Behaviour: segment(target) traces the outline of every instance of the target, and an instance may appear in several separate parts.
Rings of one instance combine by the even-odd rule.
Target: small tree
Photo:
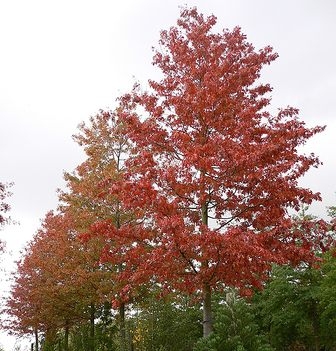
[[[324,256],[324,262],[322,268],[323,278],[321,282],[318,296],[321,307],[321,313],[320,317],[321,325],[321,332],[325,345],[331,349],[336,348],[336,338],[334,334],[329,332],[336,327],[336,294],[335,290],[336,268],[336,258],[335,251],[333,250]]]
[[[5,213],[6,213],[10,210],[10,206],[6,201],[6,200],[11,194],[8,190],[8,188],[13,184],[5,184],[0,182],[0,227],[7,223],[9,218],[5,217]]]
[[[175,296],[167,296],[163,299],[159,299],[157,289],[153,289],[152,294],[148,294],[143,300],[135,305],[137,312],[131,320],[134,324],[133,331],[133,337],[135,349],[141,351],[173,351],[177,350],[184,351],[191,351],[202,334],[202,330],[200,326],[201,314],[199,304],[191,300],[190,297],[181,295]]]
[[[95,258],[93,252],[93,245],[90,252],[86,251],[84,245],[76,238],[73,221],[68,214],[55,214],[51,212],[46,215],[42,227],[37,233],[27,247],[17,269],[10,295],[7,301],[6,311],[9,316],[6,327],[14,334],[22,335],[40,332],[46,337],[46,343],[50,344],[60,330],[64,330],[64,348],[68,349],[68,341],[69,331],[72,325],[85,323],[92,318],[91,305],[100,302],[100,294],[104,294],[104,287],[110,276],[108,272],[94,270],[93,268],[98,260],[102,248],[97,245]]]
[[[124,210],[118,197],[110,192],[110,187],[121,178],[125,168],[125,161],[128,151],[128,142],[120,116],[123,112],[120,107],[113,111],[102,111],[90,118],[89,123],[80,123],[77,134],[72,137],[82,147],[87,157],[85,161],[76,167],[75,171],[71,173],[65,173],[64,177],[67,183],[67,190],[58,192],[61,203],[60,208],[71,213],[74,218],[75,229],[86,242],[88,251],[90,248],[90,243],[99,242],[101,246],[100,256],[94,269],[99,270],[103,267],[109,270],[111,279],[107,281],[106,288],[108,292],[105,297],[110,301],[114,300],[119,313],[118,317],[120,334],[120,342],[126,350],[126,328],[125,324],[126,302],[127,298],[123,295],[122,290],[124,281],[122,275],[125,263],[122,250],[116,251],[112,232],[122,230],[125,224],[132,222],[132,214]]]
[[[319,350],[324,345],[321,336],[320,322],[321,310],[319,292],[322,276],[320,270],[307,266],[303,266],[299,268],[295,268],[288,266],[278,266],[273,269],[271,280],[263,292],[258,298],[258,302],[261,309],[261,319],[268,334],[272,346],[279,350],[286,346],[289,349],[295,345],[306,345],[311,350]]]
[[[10,210],[10,206],[7,202],[7,199],[11,194],[8,190],[9,187],[12,186],[12,183],[8,184],[2,183],[0,181],[0,230],[2,229],[5,224],[9,223],[10,219],[10,218],[6,216],[6,213]],[[4,249],[5,244],[4,242],[0,240],[0,254]]]
[[[274,350],[269,344],[267,340],[267,333],[263,333],[258,322],[256,311],[256,305],[245,299],[241,298],[235,292],[229,291],[223,298],[223,294],[216,295],[214,299],[214,314],[215,316],[214,331],[209,338],[200,340],[196,346],[195,351],[213,351],[217,350],[234,351],[240,350],[243,351],[270,351]]]

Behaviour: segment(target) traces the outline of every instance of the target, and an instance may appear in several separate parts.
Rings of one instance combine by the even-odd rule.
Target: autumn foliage
[[[49,212],[43,222],[42,227],[37,233],[26,249],[23,260],[19,262],[15,279],[15,284],[12,289],[12,294],[7,304],[7,312],[12,316],[7,326],[13,333],[22,334],[36,331],[49,333],[89,319],[89,309],[91,304],[100,302],[111,289],[106,290],[108,284],[111,285],[110,274],[102,269],[95,269],[101,247],[97,244],[95,248],[91,243],[90,250],[85,250],[84,246],[77,239],[73,230],[74,226],[71,219],[68,215],[55,214]]]
[[[162,76],[160,81],[149,80],[150,91],[144,91],[137,87],[130,93],[121,98],[125,110],[130,111],[124,117],[128,127],[127,134],[134,146],[127,162],[127,173],[122,181],[112,187],[112,191],[122,197],[124,206],[141,214],[141,224],[134,229],[128,252],[131,260],[141,253],[142,261],[129,271],[131,281],[136,281],[140,276],[155,277],[164,287],[195,293],[203,290],[204,300],[209,302],[211,290],[226,286],[237,286],[244,292],[260,286],[272,262],[295,262],[312,258],[311,253],[293,237],[289,209],[299,210],[300,205],[320,199],[319,195],[299,186],[298,180],[308,169],[319,165],[319,160],[313,154],[303,155],[297,151],[310,137],[322,131],[323,127],[307,128],[299,118],[297,109],[288,107],[273,115],[269,112],[271,86],[260,82],[260,70],[278,57],[269,46],[257,51],[246,39],[239,28],[217,34],[211,32],[217,20],[214,16],[205,18],[194,9],[184,9],[176,27],[161,32],[160,50],[155,53],[153,64],[160,69]],[[112,236],[120,235],[112,230]]]
[[[127,140],[125,135],[122,131],[122,125],[118,121],[118,111],[101,111],[95,116],[90,118],[89,124],[84,123],[80,124],[78,134],[73,136],[74,140],[82,147],[87,157],[85,161],[76,167],[74,172],[70,173],[66,172],[64,176],[68,188],[64,191],[59,191],[59,195],[61,203],[61,209],[67,208],[76,218],[78,230],[83,233],[87,232],[93,223],[100,220],[111,219],[116,223],[121,221],[118,210],[118,201],[116,197],[108,194],[109,185],[119,178],[123,168],[125,153],[127,149]]]
[[[153,63],[161,72],[161,80],[148,80],[148,90],[136,84],[132,91],[120,97],[115,111],[101,111],[86,124],[81,124],[74,139],[85,151],[87,159],[71,173],[64,173],[68,189],[59,192],[60,205],[58,214],[48,214],[40,230],[18,266],[18,275],[8,307],[18,319],[10,326],[21,333],[36,328],[43,331],[69,325],[76,319],[87,318],[88,306],[108,297],[123,317],[125,305],[141,295],[142,289],[155,286],[160,296],[178,292],[195,296],[203,305],[203,335],[208,336],[212,330],[211,294],[232,287],[237,288],[244,296],[263,286],[274,263],[295,265],[314,262],[316,252],[325,252],[334,241],[324,235],[331,229],[325,222],[309,218],[293,220],[292,213],[315,200],[320,200],[320,195],[300,186],[299,179],[312,167],[318,167],[321,161],[313,154],[303,154],[298,151],[314,135],[323,131],[325,127],[308,128],[300,118],[298,109],[292,107],[280,108],[276,114],[271,113],[270,85],[261,81],[261,69],[275,60],[277,55],[269,45],[257,51],[238,27],[215,34],[216,16],[205,17],[194,9],[182,9],[176,26],[161,32],[159,50],[155,51]]]

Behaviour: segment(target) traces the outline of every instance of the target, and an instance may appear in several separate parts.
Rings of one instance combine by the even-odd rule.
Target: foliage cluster
[[[9,211],[10,207],[8,203],[4,201],[10,196],[10,193],[8,191],[8,187],[11,185],[5,184],[0,182],[0,226],[6,223],[6,219],[4,215],[4,214]]]
[[[0,230],[2,229],[4,225],[9,223],[11,218],[7,216],[7,212],[10,210],[10,206],[7,201],[9,196],[11,196],[9,189],[12,185],[12,183],[8,183],[10,184],[0,182]],[[4,250],[5,244],[1,239],[0,242],[0,253]]]

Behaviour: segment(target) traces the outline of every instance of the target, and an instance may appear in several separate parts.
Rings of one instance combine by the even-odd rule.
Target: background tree
[[[8,190],[9,187],[13,185],[11,184],[13,183],[7,184],[0,182],[0,230],[2,229],[5,224],[9,222],[9,217],[6,217],[6,213],[10,210],[10,206],[7,202],[7,199],[11,194]],[[0,251],[1,253],[4,249],[4,242],[0,240]]]
[[[191,351],[198,340],[202,335],[202,330],[200,326],[201,315],[200,306],[187,296],[170,294],[163,299],[159,299],[159,287],[153,287],[151,294],[147,294],[143,300],[134,305],[136,313],[130,321],[133,325],[133,341],[135,350],[144,351],[172,351],[176,350],[185,351]]]
[[[38,350],[39,339],[38,338],[38,331],[43,328],[41,327],[42,319],[40,315],[41,311],[41,300],[38,298],[37,289],[34,279],[36,275],[30,267],[25,267],[29,264],[24,264],[23,261],[18,263],[17,271],[14,278],[14,282],[11,289],[10,296],[6,301],[6,305],[2,312],[7,314],[8,316],[2,325],[2,329],[8,330],[13,335],[23,336],[24,335],[35,335],[35,349]]]
[[[194,350],[197,351],[213,351],[218,350],[235,351],[239,350],[244,351],[270,351],[274,350],[267,341],[268,334],[263,331],[259,324],[256,306],[252,301],[239,297],[235,291],[229,290],[226,293],[216,294],[214,300],[214,314],[215,316],[214,331],[209,338],[199,340]]]
[[[327,348],[331,350],[336,347],[336,338],[334,334],[329,332],[334,329],[336,325],[336,295],[335,291],[336,267],[336,260],[335,249],[333,249],[324,256],[324,261],[322,266],[322,270],[323,278],[321,282],[318,296],[321,309],[320,321],[321,325],[321,331],[322,337]]]
[[[124,166],[124,162],[127,155],[127,140],[123,130],[123,126],[118,117],[119,110],[113,111],[101,111],[90,119],[88,124],[82,123],[78,126],[79,132],[72,137],[84,150],[86,157],[85,161],[76,167],[75,171],[71,173],[67,172],[64,175],[67,187],[65,191],[59,191],[59,197],[61,204],[61,208],[67,208],[67,211],[71,212],[76,219],[76,224],[80,232],[84,233],[88,231],[91,225],[97,221],[112,219],[116,227],[122,218],[117,198],[109,193],[109,185],[119,178]]]
[[[335,247],[336,241],[335,242],[334,224],[334,220],[332,216],[329,220],[322,219],[317,216],[310,214],[308,210],[310,208],[307,206],[303,206],[299,212],[296,215],[292,216],[293,221],[292,226],[292,235],[297,238],[297,242],[301,245],[309,248],[317,255],[321,255],[327,252],[332,248]]]
[[[271,344],[278,350],[286,349],[291,350],[300,345],[308,350],[319,350],[323,345],[321,335],[320,322],[321,308],[319,300],[319,288],[322,277],[320,270],[305,266],[296,269],[289,266],[280,266],[273,269],[271,280],[262,294],[259,301],[262,315],[261,319],[268,333]]]
[[[9,186],[11,186],[11,184],[5,184],[0,182],[0,226],[4,225],[8,220],[9,219],[5,217],[5,213],[9,211],[10,209],[10,207],[6,200],[11,194],[8,190]]]
[[[7,312],[11,318],[7,327],[12,331],[20,335],[38,331],[45,336],[45,343],[53,344],[59,331],[64,329],[64,350],[68,349],[70,328],[74,325],[84,323],[94,318],[92,308],[101,301],[101,296],[104,296],[104,286],[109,277],[103,270],[97,271],[93,269],[99,258],[101,247],[97,247],[95,259],[93,259],[92,245],[90,251],[86,251],[84,246],[76,237],[71,218],[65,214],[54,214],[50,212],[46,217],[41,228],[27,248],[22,261],[18,263],[18,273],[15,278],[10,297],[7,302]],[[90,338],[88,344],[92,344],[94,339]]]
[[[75,225],[76,230],[85,240],[88,248],[91,241],[99,241],[102,246],[100,264],[97,269],[104,265],[109,269],[113,283],[110,287],[108,299],[115,301],[118,306],[119,314],[120,344],[127,345],[125,325],[126,300],[120,291],[123,287],[122,272],[125,262],[121,251],[114,251],[114,240],[108,235],[109,230],[105,230],[103,235],[97,235],[97,228],[107,228],[111,227],[120,230],[124,224],[132,221],[132,215],[128,212],[124,211],[117,196],[110,193],[110,186],[119,179],[124,171],[128,148],[128,142],[120,116],[123,112],[119,106],[115,111],[101,111],[96,115],[90,118],[89,123],[80,124],[78,133],[73,138],[84,150],[87,158],[71,173],[65,173],[64,177],[67,183],[67,190],[59,193],[61,204],[60,208],[69,212],[76,218]],[[108,264],[103,257],[109,256]]]
[[[256,51],[239,28],[217,34],[212,31],[217,21],[214,16],[204,17],[195,8],[182,10],[176,26],[161,32],[160,50],[155,53],[153,62],[161,71],[162,79],[158,81],[149,80],[150,91],[144,93],[136,87],[131,94],[127,94],[120,100],[128,114],[122,115],[128,127],[127,135],[132,143],[132,152],[127,164],[127,172],[120,185],[111,187],[115,194],[123,194],[123,205],[137,215],[139,226],[134,228],[127,244],[123,235],[123,251],[128,255],[127,262],[137,256],[142,256],[136,267],[129,270],[128,289],[135,282],[156,279],[168,290],[176,289],[190,293],[202,292],[204,337],[212,332],[211,291],[228,286],[236,286],[244,293],[249,293],[252,287],[259,287],[269,271],[271,262],[297,262],[313,258],[309,246],[293,234],[289,209],[299,210],[301,203],[306,204],[320,199],[319,194],[298,186],[298,179],[311,167],[316,167],[320,164],[316,156],[299,154],[298,150],[310,137],[322,131],[323,127],[307,128],[299,118],[297,109],[290,107],[281,110],[274,116],[267,109],[271,99],[266,95],[272,90],[269,85],[260,83],[260,70],[278,57],[269,46]]]

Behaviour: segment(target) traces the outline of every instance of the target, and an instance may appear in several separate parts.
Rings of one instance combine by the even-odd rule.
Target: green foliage
[[[289,266],[283,266],[279,267],[275,267],[272,273],[272,279],[262,293],[256,297],[255,302],[259,309],[261,324],[265,332],[267,332],[272,346],[278,350],[291,349],[296,345],[300,345],[310,350],[311,345],[314,345],[315,349],[319,349],[323,343],[321,336],[320,318],[321,310],[319,299],[320,289],[320,284],[322,279],[321,270],[308,267],[303,267],[295,269]]]
[[[200,340],[194,350],[197,351],[215,351],[219,350],[232,351],[269,351],[274,350],[268,344],[264,335],[261,334],[257,323],[256,323],[254,307],[244,299],[238,298],[232,298],[231,294],[231,298],[227,301],[218,298],[214,305],[214,316],[215,318],[214,331],[208,338]]]
[[[187,351],[192,350],[194,344],[202,335],[202,330],[200,321],[201,317],[201,313],[198,304],[192,304],[187,297],[182,297],[172,300],[160,300],[153,297],[148,299],[142,309],[135,318],[135,325],[133,341],[134,341],[135,350],[144,351]]]
[[[288,266],[275,266],[272,271],[270,280],[262,292],[256,294],[250,302],[240,298],[228,302],[218,299],[214,301],[215,329],[209,338],[200,340],[193,351],[217,351],[221,350],[230,351],[266,351],[275,350],[280,351],[305,350],[309,351],[316,350],[335,350],[336,344],[336,337],[332,331],[336,329],[336,257],[330,252],[323,257],[321,266],[312,267],[307,265],[296,268]]]
[[[335,287],[336,281],[336,259],[334,253],[336,252],[330,252],[325,256],[325,260],[323,266],[322,265],[323,278],[321,282],[319,293],[319,299],[321,306],[322,311],[320,316],[321,324],[321,331],[323,339],[328,347],[336,346],[336,334],[329,332],[336,329],[336,291]]]
[[[115,319],[113,317],[110,303],[105,302],[101,307],[99,311],[98,317],[98,321],[96,322],[95,329],[95,351],[113,351],[117,350],[118,332],[118,326]]]

